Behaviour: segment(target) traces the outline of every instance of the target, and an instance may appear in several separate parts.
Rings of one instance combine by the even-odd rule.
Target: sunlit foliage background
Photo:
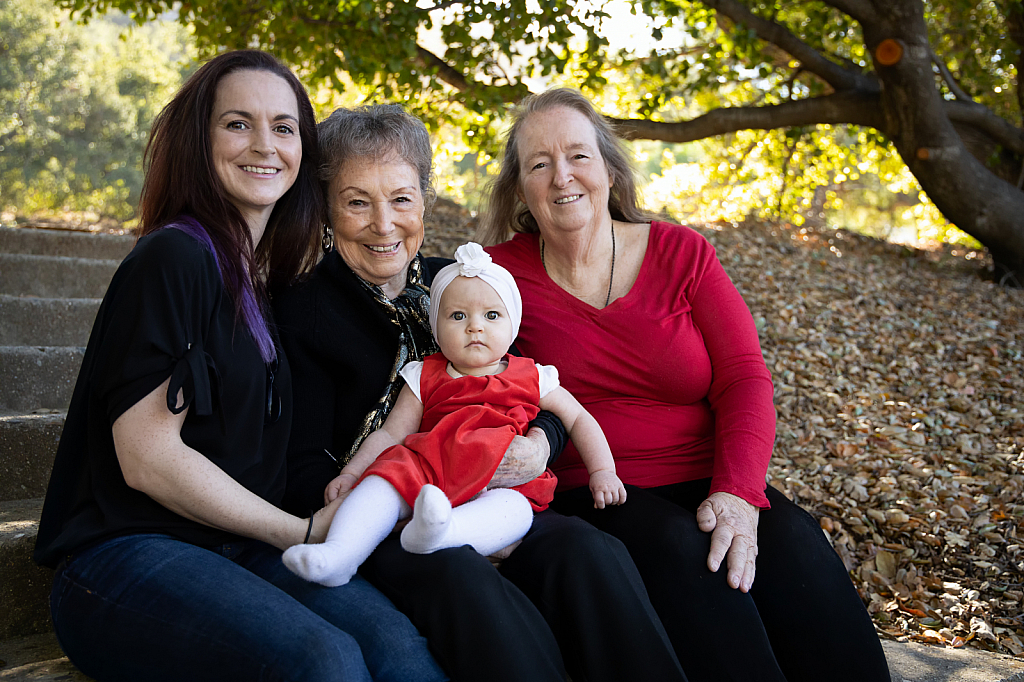
[[[195,51],[184,29],[173,23],[156,23],[128,31],[115,20],[101,20],[82,27],[44,0],[3,0],[0,4],[0,154],[0,205],[8,222],[12,215],[34,216],[68,212],[125,220],[132,218],[142,179],[142,156],[151,122],[193,65]]]
[[[113,219],[130,227],[143,173],[142,156],[151,120],[198,62],[201,52],[189,30],[172,21],[151,21],[138,28],[117,12],[96,16],[85,26],[44,0],[3,0],[0,10],[0,150],[0,222],[60,216],[90,220]],[[914,243],[942,241],[977,243],[941,218],[889,144],[871,130],[842,126],[821,126],[767,132],[747,131],[684,145],[631,142],[643,180],[648,208],[682,221],[735,221],[752,218],[815,228],[841,227],[888,239]],[[533,90],[556,85],[580,86],[610,116],[692,117],[715,106],[753,104],[801,94],[806,85],[785,81],[789,64],[772,65],[772,56],[749,57],[758,48],[748,33],[717,25],[711,13],[693,7],[651,22],[649,35],[656,39],[674,30],[674,41],[656,43],[654,52],[631,54],[616,46],[579,44],[557,56],[555,69],[539,68],[528,84]],[[443,92],[419,93],[407,89],[400,102],[427,120],[434,136],[438,192],[476,212],[496,167],[503,121],[453,104]],[[321,118],[337,107],[379,101],[388,90],[373,82],[356,83],[342,72],[320,79],[299,64],[297,70],[311,86],[311,96]],[[989,64],[956,64],[968,88],[1006,99],[995,104],[1010,112],[1007,78]],[[864,61],[853,39],[856,28],[831,17],[804,17],[804,22],[822,21],[821,46],[845,59]],[[939,39],[951,51],[962,49],[971,27],[950,27]],[[752,61],[764,63],[757,71],[744,66]],[[716,72],[703,66],[713,60],[720,64]],[[943,8],[932,2],[933,19]],[[722,77],[722,63],[733,75]]]

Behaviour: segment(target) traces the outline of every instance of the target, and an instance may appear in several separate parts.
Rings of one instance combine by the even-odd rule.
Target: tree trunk
[[[902,57],[894,65],[886,66],[875,60],[875,70],[883,84],[881,98],[886,130],[903,159],[924,190],[946,218],[988,247],[996,264],[995,280],[1015,286],[1024,286],[1024,193],[989,170],[969,152],[963,140],[943,111],[943,98],[936,84],[922,2],[918,0],[875,0],[873,4],[878,20],[862,24],[866,45],[873,56],[882,40],[895,39],[902,48]]]

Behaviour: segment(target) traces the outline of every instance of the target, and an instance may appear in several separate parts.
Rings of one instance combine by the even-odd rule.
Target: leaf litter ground
[[[979,278],[983,260],[978,254],[946,247],[932,251],[915,250],[839,231],[817,231],[750,223],[696,226],[717,249],[718,256],[750,307],[759,331],[765,359],[773,374],[778,419],[776,444],[768,481],[812,513],[844,562],[882,637],[959,647],[967,645],[1024,657],[1024,391],[1024,291],[1000,288]],[[424,250],[431,255],[447,255],[473,235],[468,212],[439,205]]]
[[[776,386],[777,438],[769,473],[770,482],[812,512],[844,562],[881,635],[958,647],[967,643],[1003,653],[1024,654],[1021,601],[1024,594],[1024,499],[1024,291],[1002,289],[979,279],[980,263],[950,249],[918,251],[838,231],[819,233],[748,224],[740,228],[718,225],[703,229],[752,311]]]

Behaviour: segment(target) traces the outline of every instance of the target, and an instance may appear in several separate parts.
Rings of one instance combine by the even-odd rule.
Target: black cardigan
[[[335,250],[326,255],[308,280],[276,293],[273,298],[274,316],[283,347],[292,371],[293,393],[293,425],[288,447],[288,477],[283,509],[302,516],[322,506],[324,488],[340,471],[325,449],[338,458],[349,450],[364,417],[374,406],[385,388],[398,349],[399,331]],[[543,411],[531,425],[542,428],[547,436],[553,453],[549,464],[560,454],[568,438],[559,419]],[[426,258],[425,283],[430,283],[437,271],[452,261],[448,259]]]

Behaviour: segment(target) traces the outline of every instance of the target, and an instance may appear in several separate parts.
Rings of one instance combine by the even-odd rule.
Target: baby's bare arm
[[[541,408],[552,412],[560,418],[590,475],[590,488],[595,500],[595,507],[602,508],[607,504],[620,504],[626,501],[626,492],[622,483],[615,472],[615,462],[606,438],[598,422],[567,390],[560,386],[548,393],[540,402]]]

